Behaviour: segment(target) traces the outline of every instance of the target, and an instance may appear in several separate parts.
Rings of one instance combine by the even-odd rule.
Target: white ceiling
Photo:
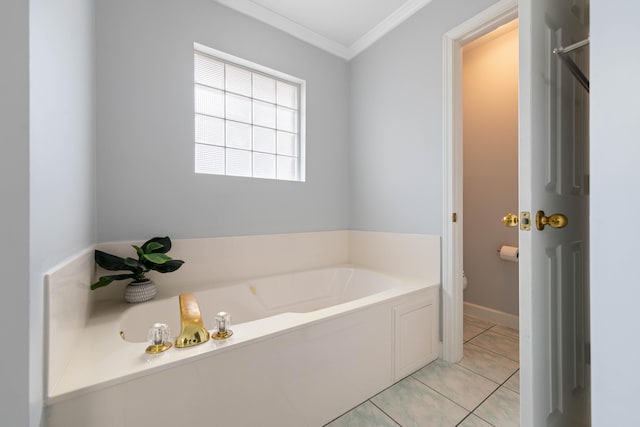
[[[307,42],[348,60],[354,57],[431,1],[430,0],[265,0],[217,0],[219,3],[271,25]]]

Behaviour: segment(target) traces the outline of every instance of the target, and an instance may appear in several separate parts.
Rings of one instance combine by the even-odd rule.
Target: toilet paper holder
[[[518,247],[508,246],[503,245],[500,249],[497,250],[500,259],[505,261],[510,262],[518,263],[519,259],[519,251]]]

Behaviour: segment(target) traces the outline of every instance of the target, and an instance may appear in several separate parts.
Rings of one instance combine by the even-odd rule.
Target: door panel
[[[564,213],[570,220],[565,228],[546,227],[542,230],[520,231],[521,335],[522,367],[521,376],[521,426],[580,426],[589,424],[588,302],[588,95],[562,62],[552,53],[554,48],[569,45],[588,37],[588,2],[580,0],[525,0],[520,3],[521,29],[531,29],[521,32],[520,127],[520,211],[530,211],[533,218],[539,209],[547,214]],[[580,67],[588,74],[588,47],[571,55]]]
[[[544,140],[546,156],[545,166],[546,172],[546,178],[545,191],[549,193],[561,194],[561,180],[562,176],[559,170],[562,158],[561,154],[561,143],[562,139],[560,123],[561,121],[561,106],[559,70],[559,62],[549,55],[545,55],[545,74],[544,79],[548,84],[545,85],[544,99],[544,106],[546,137]],[[550,52],[554,46],[559,46],[561,43],[561,38],[562,31],[548,19],[545,22],[545,34],[544,50]]]
[[[573,303],[573,313],[574,335],[572,338],[572,348],[574,360],[573,364],[572,381],[571,385],[573,393],[578,392],[586,387],[587,374],[586,355],[587,340],[586,333],[587,320],[585,315],[586,303],[585,260],[586,255],[585,250],[585,241],[580,242],[574,242],[571,246],[571,253],[573,265],[572,283],[571,290],[572,292],[571,299]]]
[[[549,390],[548,397],[548,405],[546,409],[546,414],[553,414],[562,411],[562,389],[561,376],[562,362],[560,352],[556,352],[557,344],[562,342],[562,332],[559,327],[560,323],[558,319],[561,305],[561,287],[562,255],[561,246],[553,248],[547,248],[545,252],[547,257],[545,264],[547,268],[546,277],[547,275],[545,296],[547,309],[544,316],[547,321],[545,326],[548,328],[548,340],[544,344],[546,355],[548,361],[549,371],[546,376],[546,381],[549,383],[542,386]]]

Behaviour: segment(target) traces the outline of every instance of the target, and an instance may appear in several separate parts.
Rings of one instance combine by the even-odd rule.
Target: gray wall
[[[30,4],[30,145],[30,283],[30,349],[28,354],[30,378],[29,386],[31,413],[30,425],[39,425],[43,403],[43,351],[44,297],[43,274],[67,258],[95,243],[95,156],[94,47],[93,0],[32,0]]]
[[[492,4],[493,0],[434,0],[401,25],[351,61],[350,77],[351,87],[350,193],[352,202],[350,206],[350,228],[360,230],[441,234],[442,218],[442,35]]]
[[[24,337],[29,335],[29,248],[28,244],[29,228],[29,142],[28,122],[29,118],[28,57],[29,3],[23,0],[7,0],[0,3],[0,54],[2,58],[2,67],[0,71],[0,141],[2,148],[0,159],[0,198],[2,202],[0,213],[0,236],[3,242],[0,246],[0,261],[2,298],[0,298],[0,342],[5,344],[0,367],[0,412],[3,425],[26,426],[29,420],[29,341]]]
[[[518,264],[501,260],[495,251],[503,245],[518,246],[518,227],[506,228],[500,220],[507,212],[518,213],[518,30],[514,29],[498,37],[463,52],[463,101],[464,201],[464,269],[470,284],[464,293],[464,300],[476,304],[518,316]]]
[[[97,3],[97,39],[98,241],[109,241],[138,239],[167,234],[177,238],[205,237],[346,229],[348,225],[348,63],[268,26],[208,0],[181,2],[170,0],[112,0]],[[193,88],[193,41],[306,80],[307,84],[306,183],[194,174]]]
[[[591,194],[590,198],[591,262],[592,426],[629,425],[637,416],[639,388],[640,380],[635,365],[640,358],[640,342],[638,338],[638,304],[640,300],[640,289],[638,277],[638,242],[640,235],[632,223],[624,219],[631,218],[640,210],[640,166],[640,140],[638,124],[640,105],[638,78],[640,74],[640,56],[638,52],[640,4],[623,0],[591,0],[591,92],[590,97],[591,119]]]

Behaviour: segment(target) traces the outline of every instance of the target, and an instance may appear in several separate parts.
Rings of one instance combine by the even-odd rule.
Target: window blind
[[[299,84],[289,81],[194,50],[194,105],[195,127],[195,173],[201,173],[299,181],[301,177],[300,106],[301,88]]]

